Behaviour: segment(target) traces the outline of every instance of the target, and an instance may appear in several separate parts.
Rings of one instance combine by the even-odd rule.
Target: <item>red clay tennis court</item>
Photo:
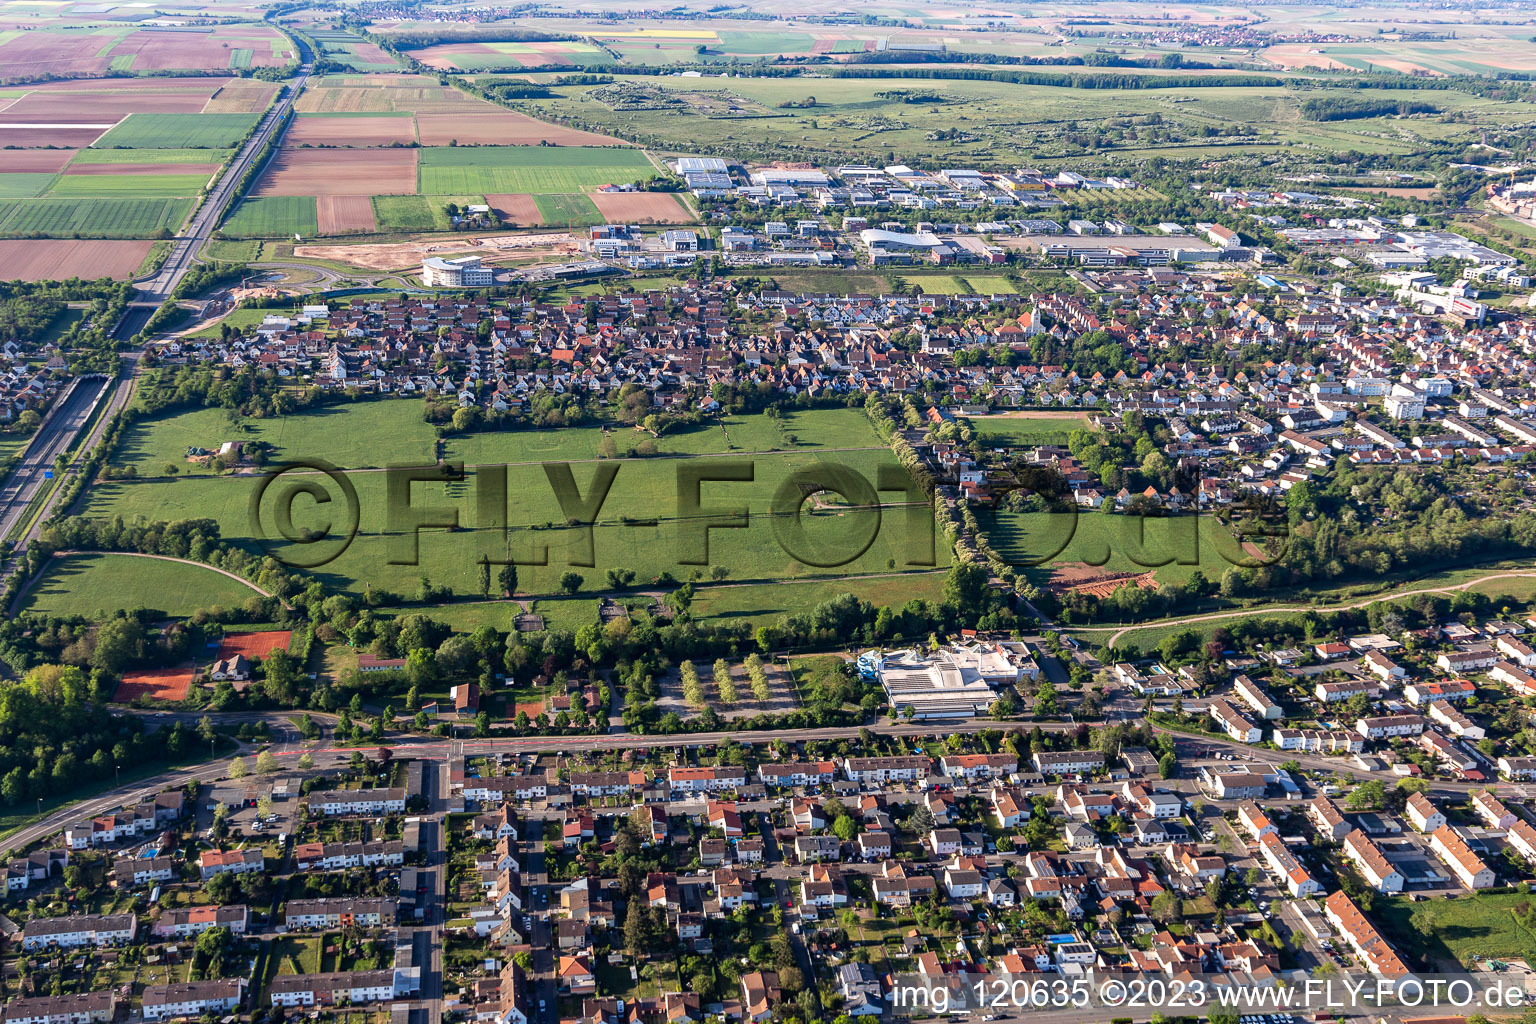
[[[181,701],[187,698],[193,677],[193,670],[189,665],[169,669],[146,670],[127,672],[116,688],[114,701],[128,703],[141,698],[169,701]]]
[[[288,650],[292,635],[291,631],[279,630],[228,634],[223,639],[216,656],[216,660],[228,659],[238,654],[250,659],[267,657],[275,649]]]

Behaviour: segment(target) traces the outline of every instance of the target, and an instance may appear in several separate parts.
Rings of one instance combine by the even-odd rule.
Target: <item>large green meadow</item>
[[[624,183],[650,177],[656,170],[641,151],[624,148],[514,146],[483,146],[475,147],[430,147],[419,150],[420,193],[433,195],[468,193],[523,193],[539,195],[580,193],[605,184]]]
[[[391,516],[387,466],[434,464],[440,442],[416,401],[400,399],[331,407],[291,417],[233,422],[222,411],[202,410],[143,420],[127,434],[115,462],[133,467],[135,478],[99,483],[88,495],[84,514],[167,519],[211,517],[229,539],[254,545],[258,529],[275,537],[273,510],[299,485],[327,482],[316,472],[297,469],[266,485],[267,475],[248,466],[221,474],[186,460],[188,445],[215,451],[227,440],[271,444],[271,466],[315,458],[346,470],[359,499],[358,535],[341,555],[314,573],[331,585],[359,592],[370,584],[413,596],[423,575],[463,596],[479,594],[479,559],[509,556],[525,564],[520,570],[520,591],[554,595],[566,571],[584,576],[584,591],[608,590],[607,569],[630,570],[641,585],[663,574],[726,582],[771,583],[923,569],[932,519],[926,508],[851,509],[834,497],[813,498],[796,520],[773,510],[800,506],[803,474],[852,473],[871,483],[901,470],[857,409],[812,410],[786,415],[781,422],[759,414],[665,433],[658,439],[627,426],[590,426],[449,436],[441,441],[443,458],[466,464],[465,480],[412,483],[410,508],[457,514],[458,529],[413,531]],[[294,530],[320,530],[343,520],[340,490],[326,486],[336,500],[324,505],[301,493],[291,504]],[[601,479],[610,487],[590,530],[567,522],[589,518],[572,502],[588,502]],[[563,507],[554,488],[566,469],[576,492]],[[709,520],[733,514],[740,526],[707,528]],[[782,547],[777,536],[796,521],[803,529]],[[251,519],[252,497],[263,489],[259,527]],[[500,530],[497,510],[505,497],[507,530]],[[904,496],[889,490],[880,497],[894,506]],[[947,554],[934,542],[936,563],[947,565]]]
[[[119,608],[151,608],[176,617],[214,605],[236,607],[257,594],[253,588],[208,568],[132,555],[94,552],[58,557],[26,594],[22,609],[36,614],[104,618]]]

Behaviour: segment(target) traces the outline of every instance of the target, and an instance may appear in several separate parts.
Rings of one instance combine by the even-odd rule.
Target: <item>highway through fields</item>
[[[115,382],[102,377],[81,378],[28,447],[23,463],[0,486],[0,538],[11,538],[19,554],[53,512],[64,487],[61,480],[35,509],[32,503],[51,481],[48,476],[58,455],[76,446],[76,455],[66,473],[74,473],[85,453],[97,443],[111,420],[130,401],[142,354],[142,349],[125,353],[125,365]],[[113,331],[113,337],[124,343],[139,335],[160,303],[168,298],[193,266],[236,194],[242,180],[283,125],[313,66],[306,63],[262,120],[178,238],[156,274],[136,284],[139,293]],[[108,386],[113,390],[84,445],[74,445],[90,418],[92,405]],[[14,536],[17,528],[30,519],[33,527],[20,536]]]
[[[0,537],[10,537],[34,510],[31,503],[42,487],[50,482],[57,456],[67,451],[89,418],[94,404],[110,382],[105,376],[80,377],[48,417],[26,449],[21,463],[10,475],[0,489]]]

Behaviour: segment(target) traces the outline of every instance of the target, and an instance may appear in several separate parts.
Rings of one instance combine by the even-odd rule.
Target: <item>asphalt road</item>
[[[171,252],[155,276],[139,283],[138,287],[147,299],[162,301],[170,295],[179,281],[193,266],[199,253],[216,228],[223,213],[233,198],[239,184],[274,134],[307,80],[312,67],[307,64],[301,67],[297,78],[289,83],[287,92],[264,116],[257,129],[228,168],[172,248]]]
[[[95,376],[78,379],[58,408],[28,446],[24,460],[0,488],[0,537],[9,536],[25,516],[30,504],[47,480],[46,474],[52,470],[57,456],[67,450],[88,419],[92,405],[109,382],[106,377]]]

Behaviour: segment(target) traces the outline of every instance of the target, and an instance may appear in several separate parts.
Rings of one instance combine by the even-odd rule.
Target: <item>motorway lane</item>
[[[194,265],[197,255],[216,228],[221,217],[231,201],[240,182],[266,144],[276,133],[285,115],[302,89],[312,68],[304,64],[295,80],[289,83],[284,95],[263,118],[256,131],[230,165],[188,226],[186,231],[174,244],[171,252],[155,276],[139,284],[138,288],[148,297],[158,300],[168,298],[183,275]]]
[[[92,405],[108,383],[107,377],[94,376],[80,379],[71,389],[63,404],[34,438],[23,461],[0,488],[0,536],[8,536],[24,518],[31,502],[47,480],[45,474],[52,470],[56,457],[67,449],[88,419]]]

